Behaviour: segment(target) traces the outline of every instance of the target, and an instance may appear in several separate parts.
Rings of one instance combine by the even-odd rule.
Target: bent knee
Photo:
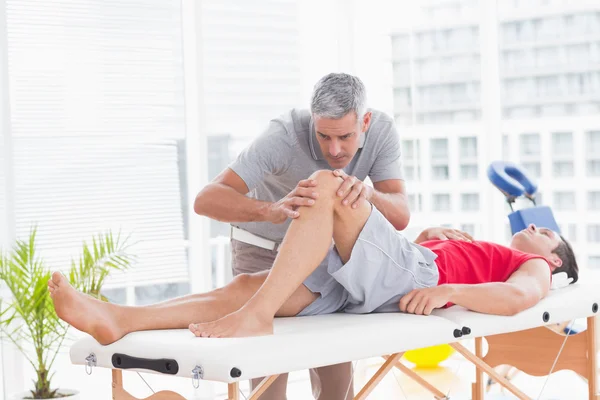
[[[263,272],[251,273],[243,273],[239,274],[232,279],[230,285],[237,289],[254,289],[259,286],[263,283],[268,271],[261,271]]]
[[[334,195],[336,191],[344,180],[340,177],[334,175],[333,171],[329,170],[317,170],[309,177],[317,182],[317,186],[316,188],[319,193]]]

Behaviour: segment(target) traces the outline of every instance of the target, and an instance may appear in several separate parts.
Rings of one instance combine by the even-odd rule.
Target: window
[[[449,169],[447,165],[443,166],[436,166],[432,167],[432,179],[437,180],[448,180],[449,178]]]
[[[143,286],[137,286],[135,289],[135,305],[141,306],[163,301],[168,299],[182,296],[190,292],[189,284],[187,283],[175,283],[159,284]]]
[[[502,156],[504,160],[509,160],[510,146],[510,142],[509,137],[507,134],[503,134],[502,137]]]
[[[420,169],[418,159],[420,149],[419,148],[419,141],[409,140],[402,140],[402,153],[404,168],[405,176],[407,180],[411,181],[420,179]]]
[[[431,155],[432,161],[447,161],[448,157],[448,139],[431,139]]]
[[[558,157],[562,156],[573,157],[573,136],[571,132],[557,132],[552,134],[552,152],[554,157]]]
[[[469,234],[474,237],[475,237],[475,224],[462,224],[460,229],[465,232]]]
[[[474,164],[475,165],[461,165],[460,168],[461,179],[470,180],[474,180],[478,178],[478,165]]]
[[[414,141],[412,140],[403,140],[402,143],[402,147],[403,157],[405,161],[411,161],[415,158],[414,145]]]
[[[8,221],[6,221],[6,203],[7,195],[5,192],[6,188],[5,175],[5,171],[4,148],[3,131],[0,127],[0,196],[0,248],[6,248],[8,239],[7,234]],[[0,107],[2,107],[2,99],[0,96]],[[0,118],[0,124],[3,122]]]
[[[587,267],[591,269],[600,269],[600,256],[594,255],[596,256],[589,256],[588,258],[588,262]]]
[[[413,193],[408,195],[409,205],[410,210],[416,212],[418,212],[422,210],[422,195],[420,194],[415,194]]]
[[[475,193],[471,193],[467,194],[462,194],[461,197],[461,209],[464,211],[478,211],[480,206],[479,205],[479,194]]]
[[[586,143],[587,165],[587,176],[600,176],[600,131],[591,131],[586,133]]]
[[[400,112],[409,110],[411,106],[411,98],[410,89],[398,88],[394,90],[394,105],[396,112]],[[395,79],[399,79],[396,76]]]
[[[477,137],[464,137],[459,140],[460,156],[461,160],[466,158],[469,159],[477,158]]]
[[[106,289],[102,290],[102,294],[107,298],[110,303],[122,305],[127,305],[127,292],[126,288],[117,288],[113,289]]]
[[[415,167],[407,165],[405,165],[404,168],[404,172],[405,178],[407,181],[411,181],[415,180]]]
[[[16,232],[19,237],[26,236],[32,224],[37,224],[40,249],[47,257],[50,269],[68,265],[84,241],[109,229],[124,236],[131,235],[132,252],[138,256],[137,264],[125,274],[113,274],[106,283],[108,289],[132,282],[142,284],[189,279],[184,218],[187,211],[185,185],[186,146],[181,3],[160,0],[145,4],[142,11],[138,1],[125,0],[108,4],[100,1],[82,2],[25,3],[19,0],[6,0],[6,9],[11,121],[14,143],[15,205]]]
[[[591,62],[591,55],[592,53],[589,42],[584,44],[580,44],[570,45],[565,47],[567,59],[567,62],[572,65],[580,65],[585,64]]]
[[[567,228],[566,232],[562,231],[567,235],[568,240],[572,242],[576,242],[577,240],[577,225],[572,223],[568,223],[570,224],[567,224]]]
[[[540,156],[540,134],[521,134],[519,144],[520,142],[520,153],[522,158],[528,158],[534,156]]]
[[[600,158],[600,131],[591,131],[586,133],[586,151],[588,155],[593,156]]]
[[[591,243],[596,243],[600,242],[600,225],[598,224],[589,224],[591,225],[587,225],[587,241]]]
[[[559,51],[559,47],[548,47],[544,48],[538,48],[535,52],[535,61],[537,67],[544,67],[557,64],[560,60]],[[550,76],[552,77],[540,77],[536,78],[538,85],[538,89],[540,89],[548,94],[553,92],[558,89],[559,85],[559,81],[558,77]]]
[[[587,208],[590,210],[600,210],[600,191],[595,191],[593,192],[588,192],[588,201]]]
[[[555,209],[560,210],[571,210],[575,209],[575,192],[554,192],[554,205]]]
[[[578,96],[589,93],[593,91],[594,87],[593,81],[594,75],[590,73],[583,73],[581,74],[571,74],[566,76],[566,86],[567,94],[570,95]]]
[[[446,211],[450,211],[451,207],[451,205],[450,194],[433,194],[432,203],[432,207],[433,211],[443,212]]]
[[[430,144],[432,170],[432,179],[437,180],[445,180],[449,179],[448,152],[448,139],[431,139]]]
[[[536,37],[540,39],[547,39],[555,37],[559,35],[563,32],[562,19],[559,17],[548,17],[546,18],[535,20]]]
[[[600,160],[588,160],[587,165],[587,172],[588,176],[600,176]]]
[[[526,170],[528,174],[535,178],[540,178],[541,176],[541,163],[539,162],[522,162],[522,167]]]
[[[409,57],[410,49],[410,36],[406,34],[402,35],[394,35],[392,38],[392,53],[395,59],[405,59]]]
[[[504,233],[506,242],[509,243],[513,235],[511,226],[507,223],[505,226]]]
[[[554,162],[553,163],[553,176],[556,177],[573,177],[574,175],[574,167],[573,162],[569,161],[556,161]]]

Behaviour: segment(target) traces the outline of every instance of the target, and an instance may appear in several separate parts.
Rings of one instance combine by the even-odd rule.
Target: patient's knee
[[[256,273],[245,273],[239,274],[233,278],[228,286],[233,290],[238,291],[250,290],[250,291],[254,290],[259,287],[263,283],[268,271]]]
[[[251,273],[242,273],[240,274],[239,274],[233,278],[231,284],[232,286],[243,287],[251,285],[255,279]]]
[[[317,182],[317,187],[315,188],[318,192],[320,197],[323,196],[335,197],[336,192],[344,180],[340,177],[335,176],[331,170],[318,170],[309,177]]]

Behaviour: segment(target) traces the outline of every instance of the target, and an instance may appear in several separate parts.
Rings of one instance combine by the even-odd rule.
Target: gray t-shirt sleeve
[[[290,137],[284,126],[279,121],[271,121],[266,129],[245,148],[229,166],[229,167],[243,179],[250,191],[257,187],[266,176],[273,175],[279,175],[285,172],[289,166],[289,162],[291,158],[290,151]]]
[[[380,181],[392,179],[404,179],[403,166],[401,160],[400,139],[394,124],[390,123],[388,130],[380,132],[380,134],[385,134],[386,138],[383,142],[372,167],[369,173],[369,177],[373,183]]]

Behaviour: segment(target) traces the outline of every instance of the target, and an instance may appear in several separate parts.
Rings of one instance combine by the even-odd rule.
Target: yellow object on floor
[[[439,363],[447,359],[455,351],[452,347],[446,344],[417,349],[412,350],[405,352],[404,357],[406,360],[414,364],[418,368],[433,368],[438,367]]]

